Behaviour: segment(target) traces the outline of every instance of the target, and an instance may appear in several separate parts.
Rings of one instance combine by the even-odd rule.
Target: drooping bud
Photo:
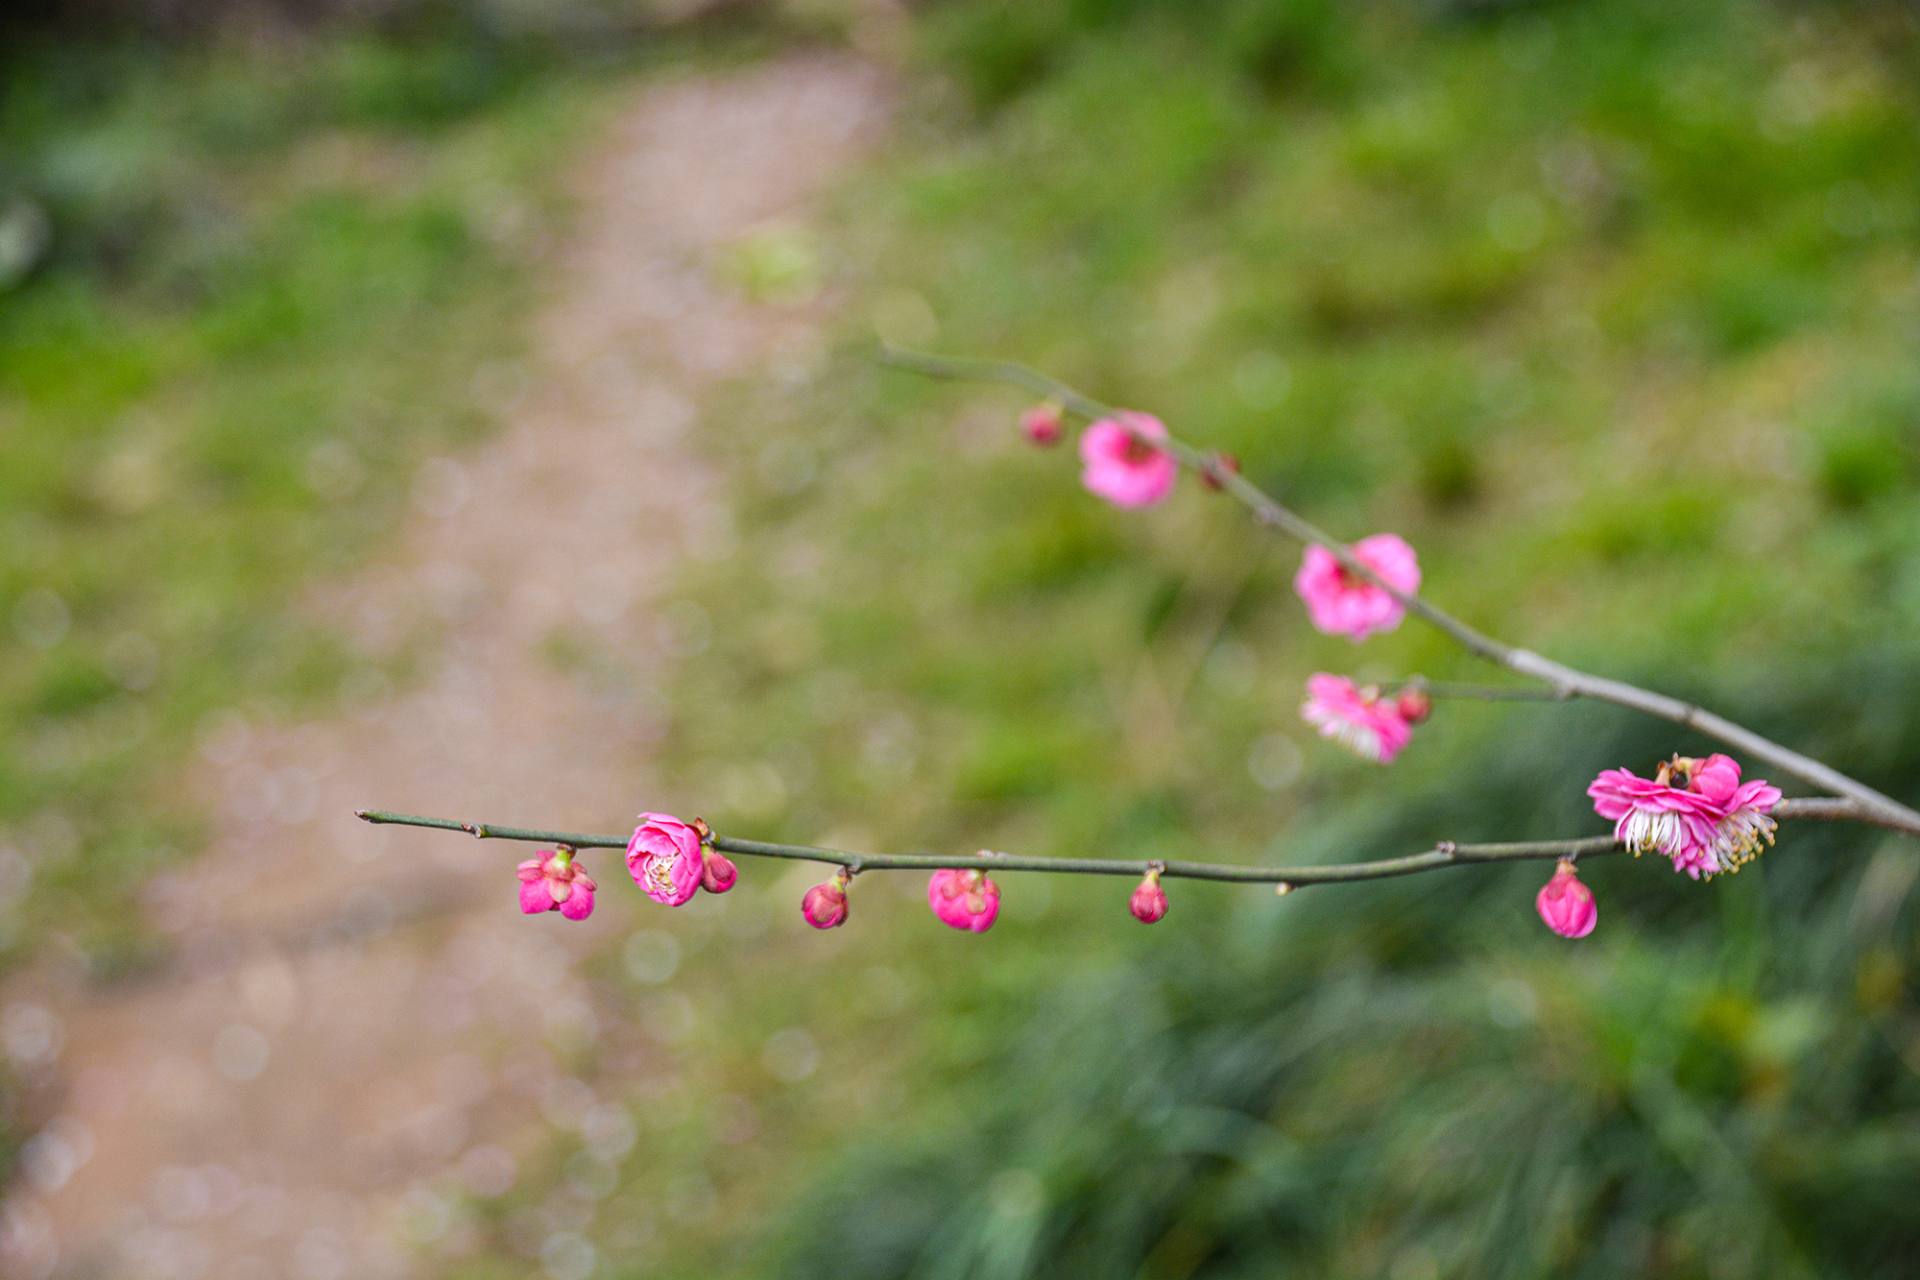
[[[849,913],[849,901],[846,890],[850,877],[843,867],[829,880],[810,888],[803,897],[802,913],[808,924],[817,929],[828,929],[838,927],[846,921]]]
[[[1234,454],[1223,452],[1216,452],[1208,457],[1200,471],[1200,477],[1204,487],[1211,491],[1218,492],[1225,488],[1225,476],[1239,473],[1240,463]]]
[[[948,868],[934,872],[929,883],[929,905],[938,919],[955,929],[982,934],[991,927],[997,917],[1001,892],[985,871],[971,868]]]
[[[1133,892],[1130,902],[1130,909],[1133,916],[1143,923],[1152,924],[1163,918],[1168,910],[1168,899],[1159,882],[1163,867],[1150,866],[1145,876]]]
[[[1410,725],[1422,724],[1430,715],[1432,710],[1432,701],[1430,695],[1422,688],[1416,685],[1407,687],[1400,692],[1396,701],[1397,708],[1402,718]]]
[[[702,846],[703,862],[701,876],[701,885],[707,892],[715,894],[724,893],[734,886],[738,874],[736,866],[730,859],[709,847]]]
[[[1063,435],[1063,408],[1056,402],[1048,401],[1032,407],[1023,413],[1021,419],[1021,429],[1026,438],[1036,446],[1049,447],[1058,443]]]
[[[1597,922],[1597,908],[1591,890],[1580,881],[1573,860],[1564,858],[1559,861],[1556,871],[1536,897],[1536,907],[1541,918],[1555,933],[1568,938],[1580,938],[1591,934]]]

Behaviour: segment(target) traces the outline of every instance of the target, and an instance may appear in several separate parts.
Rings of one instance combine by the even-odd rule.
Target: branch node
[[[1458,851],[1458,845],[1452,841],[1441,841],[1436,846],[1436,851],[1442,855],[1450,858],[1456,855]]]

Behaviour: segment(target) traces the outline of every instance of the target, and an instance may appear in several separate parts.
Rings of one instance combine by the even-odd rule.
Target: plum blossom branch
[[[1425,851],[1405,856],[1357,862],[1286,867],[1152,859],[1057,858],[991,853],[964,855],[912,854],[872,854],[749,839],[710,832],[706,842],[713,850],[736,855],[811,862],[843,867],[851,874],[891,870],[922,871],[985,869],[992,871],[1121,876],[1144,876],[1285,886],[1282,891],[1315,884],[1344,883],[1396,877],[1463,865],[1602,856],[1626,851],[1626,846],[1611,836],[1488,843],[1441,842]],[[477,838],[546,844],[568,849],[627,848],[631,835],[527,828],[361,809],[355,816],[374,825],[400,825],[461,832]],[[1909,822],[1841,798],[1784,799],[1772,811],[1779,819],[1867,823],[1920,837],[1920,822]]]
[[[1201,450],[1161,430],[1142,431],[1139,418],[1104,404],[1053,377],[1014,362],[947,357],[882,346],[881,359],[887,365],[939,378],[1011,385],[1045,397],[1082,416],[1112,422],[1242,503],[1260,524],[1277,529],[1300,542],[1325,549],[1346,572],[1373,584],[1406,609],[1454,640],[1473,655],[1542,684],[1557,699],[1587,698],[1611,703],[1693,729],[1878,814],[1902,830],[1920,830],[1920,812],[1827,765],[1695,704],[1615,679],[1591,674],[1495,639],[1411,591],[1400,589],[1354,552],[1355,548],[1332,537],[1245,478],[1225,455]]]
[[[1418,676],[1377,682],[1384,692],[1412,690],[1427,694],[1431,698],[1445,700],[1554,702],[1568,701],[1572,695],[1561,690],[1525,685],[1489,685],[1443,681],[1430,681]]]

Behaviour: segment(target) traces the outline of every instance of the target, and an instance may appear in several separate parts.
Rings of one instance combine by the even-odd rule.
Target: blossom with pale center
[[[1326,634],[1345,634],[1358,641],[1373,633],[1395,629],[1404,617],[1405,607],[1377,583],[1347,569],[1328,549],[1317,544],[1308,545],[1293,585],[1307,608],[1312,626]],[[1353,557],[1398,592],[1409,596],[1418,590],[1422,577],[1413,547],[1393,533],[1380,533],[1361,540],[1351,547]]]
[[[627,848],[626,859],[629,871],[636,883],[654,900],[670,906],[684,905],[700,890],[704,866],[701,837],[694,829],[671,815],[650,812],[640,814],[640,824],[635,830]]]
[[[1541,918],[1555,933],[1568,938],[1580,938],[1591,934],[1597,922],[1597,908],[1591,890],[1580,881],[1573,860],[1563,858],[1559,862],[1555,873],[1536,896],[1536,908]]]
[[[928,891],[929,904],[938,919],[956,929],[978,933],[986,932],[995,921],[999,907],[1000,889],[984,871],[970,868],[949,868],[933,872]]]
[[[1349,678],[1318,672],[1307,680],[1307,697],[1301,708],[1302,717],[1324,736],[1369,761],[1382,764],[1389,763],[1409,742],[1413,731],[1397,700],[1382,698],[1375,687],[1360,688]]]
[[[1719,814],[1711,842],[1684,860],[1676,857],[1674,865],[1696,879],[1739,869],[1773,843],[1777,824],[1768,814],[1781,799],[1781,791],[1763,780],[1741,781],[1741,766],[1727,755],[1716,753],[1699,762],[1676,759],[1675,766],[1690,765],[1690,787],[1711,802]]]
[[[1622,767],[1601,772],[1587,790],[1598,815],[1615,822],[1614,837],[1636,854],[1654,850],[1672,859],[1680,870],[1698,864],[1717,838],[1718,825],[1723,815],[1709,797],[1691,789],[1691,769],[1676,769],[1674,762],[1662,763],[1654,779],[1645,779]]]
[[[520,907],[525,914],[537,914],[556,910],[569,920],[585,920],[593,911],[596,883],[576,864],[571,850],[540,850],[537,857],[519,863],[517,872],[520,883]]]
[[[1123,410],[1114,418],[1104,418],[1091,423],[1082,434],[1078,448],[1083,462],[1082,483],[1090,492],[1116,505],[1131,508],[1151,506],[1163,500],[1172,489],[1179,468],[1176,459],[1150,442],[1165,439],[1169,433],[1161,421],[1149,414]]]

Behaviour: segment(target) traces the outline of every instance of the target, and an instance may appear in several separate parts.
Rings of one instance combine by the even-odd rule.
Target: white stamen
[[[1335,742],[1366,760],[1377,763],[1383,758],[1383,745],[1380,733],[1310,705],[1304,712],[1305,717],[1318,728],[1321,736]]]

